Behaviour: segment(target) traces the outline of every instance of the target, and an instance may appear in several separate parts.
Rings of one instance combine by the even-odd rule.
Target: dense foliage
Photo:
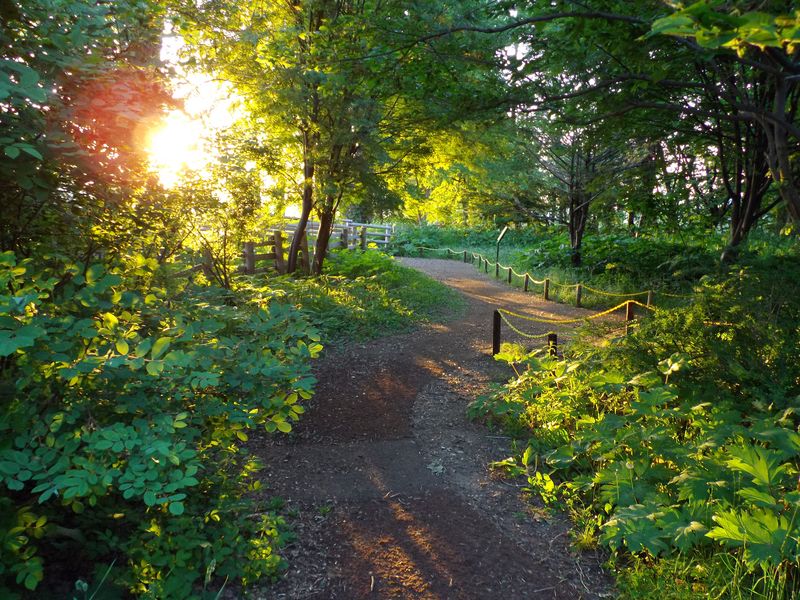
[[[298,401],[311,396],[313,382],[307,361],[322,349],[314,332],[294,307],[261,298],[195,286],[172,289],[161,287],[152,261],[132,256],[133,264],[118,268],[54,261],[43,270],[6,252],[3,256],[2,355],[3,403],[0,473],[8,492],[3,496],[6,536],[2,554],[3,574],[30,589],[38,587],[48,555],[68,551],[86,567],[116,560],[128,573],[121,578],[134,590],[172,597],[192,595],[192,585],[213,576],[243,576],[245,581],[277,573],[281,561],[276,552],[280,521],[266,513],[254,522],[243,517],[253,509],[240,500],[255,466],[241,454],[237,443],[253,427],[288,432],[303,410]]]
[[[585,545],[597,540],[610,548],[625,566],[623,550],[645,564],[656,558],[690,567],[626,573],[629,595],[672,591],[672,596],[780,597],[796,595],[800,498],[796,489],[800,454],[797,413],[799,371],[794,355],[800,341],[796,253],[754,260],[724,275],[704,278],[692,305],[656,311],[633,335],[598,348],[596,344],[576,345],[563,359],[508,350],[497,358],[513,363],[521,375],[471,408],[472,415],[488,417],[515,434],[524,452],[498,465],[527,475],[530,491],[551,502],[568,507],[577,521],[576,540]],[[662,573],[664,589],[653,583],[654,573]]]

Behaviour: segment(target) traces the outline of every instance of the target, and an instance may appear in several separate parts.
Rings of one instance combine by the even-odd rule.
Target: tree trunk
[[[320,225],[313,259],[312,274],[317,275],[321,275],[325,258],[326,258],[335,215],[334,211],[326,209],[319,214],[320,220]],[[326,198],[325,207],[334,206],[334,198]]]
[[[294,273],[297,268],[298,255],[303,237],[305,236],[306,228],[313,206],[314,164],[311,155],[310,141],[308,132],[303,132],[304,144],[304,172],[301,213],[290,247],[287,265],[287,273]]]
[[[765,131],[767,139],[769,167],[773,178],[778,186],[778,191],[784,202],[787,213],[795,224],[800,224],[800,192],[792,165],[793,148],[789,141],[790,131],[784,123],[792,123],[791,115],[787,113],[787,98],[789,94],[788,83],[784,77],[780,77],[776,83],[774,98],[773,111],[774,121],[763,118],[758,119],[759,123]]]
[[[571,264],[576,267],[581,265],[582,259],[581,253],[582,241],[588,216],[588,201],[581,192],[574,192],[570,198],[569,223],[569,229],[571,249]]]

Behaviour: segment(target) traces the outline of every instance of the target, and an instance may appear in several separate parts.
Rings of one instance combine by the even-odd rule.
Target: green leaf
[[[153,345],[151,353],[151,357],[154,359],[158,358],[169,346],[172,338],[166,337],[161,337]]]
[[[747,473],[753,477],[753,482],[766,487],[773,486],[788,469],[788,464],[780,464],[780,453],[756,446],[741,446],[732,448],[728,451],[734,457],[727,461],[727,465],[731,468]]]
[[[169,512],[175,516],[179,516],[183,514],[185,509],[183,502],[171,502],[169,505]]]
[[[155,360],[157,361],[151,361],[146,364],[146,369],[147,373],[154,377],[158,376],[163,372],[164,368],[164,361]]]
[[[127,355],[129,351],[129,347],[128,342],[122,339],[116,340],[115,346],[118,353],[122,355]]]

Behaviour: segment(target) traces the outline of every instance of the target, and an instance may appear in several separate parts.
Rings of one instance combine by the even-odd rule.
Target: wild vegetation
[[[798,316],[797,228],[800,223],[800,55],[800,16],[793,2],[616,0],[495,2],[347,1],[1,0],[0,33],[0,596],[131,594],[147,597],[214,597],[222,587],[270,580],[286,566],[279,549],[291,534],[277,502],[254,505],[258,466],[243,444],[256,428],[275,436],[291,431],[314,387],[310,361],[327,345],[393,332],[452,314],[453,293],[374,251],[329,251],[332,222],[341,217],[402,223],[393,242],[396,254],[417,254],[419,245],[492,252],[499,228],[511,227],[500,248],[502,260],[541,277],[620,292],[653,289],[693,296],[644,320],[634,334],[601,346],[576,343],[562,359],[508,350],[519,376],[471,409],[517,435],[520,452],[503,466],[530,479],[530,491],[574,514],[577,544],[602,543],[612,551],[624,594],[636,595],[792,597],[798,595]],[[287,257],[288,275],[239,276],[241,246],[282,225],[287,207],[300,217]],[[304,274],[298,254],[309,219],[322,224],[311,264]]]

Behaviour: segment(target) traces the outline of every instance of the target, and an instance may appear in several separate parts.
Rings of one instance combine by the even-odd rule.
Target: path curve
[[[508,379],[510,372],[490,357],[492,312],[498,304],[512,310],[561,317],[581,316],[590,312],[540,300],[481,274],[472,265],[439,259],[401,259],[404,264],[422,271],[461,292],[468,303],[463,315],[449,322],[342,348],[326,354],[316,367],[319,382],[315,396],[291,437],[263,439],[251,449],[266,462],[264,495],[283,497],[298,515],[294,521],[299,539],[285,549],[291,566],[284,579],[255,597],[298,600],[381,598],[492,600],[547,598],[595,598],[608,596],[611,584],[599,565],[601,558],[592,552],[576,555],[570,547],[566,522],[533,509],[521,499],[519,487],[490,475],[486,464],[509,456],[508,440],[466,420],[466,406],[492,383]],[[525,330],[544,334],[548,327],[531,323]]]

